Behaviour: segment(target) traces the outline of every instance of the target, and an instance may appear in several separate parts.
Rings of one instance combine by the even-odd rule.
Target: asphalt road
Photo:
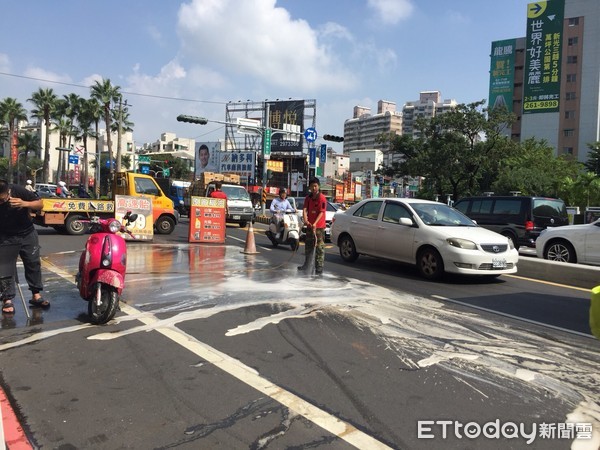
[[[324,277],[298,276],[295,267],[301,263],[303,246],[296,255],[287,248],[272,249],[258,224],[254,234],[259,255],[242,254],[248,231],[228,227],[227,246],[187,246],[187,232],[183,223],[172,236],[156,236],[154,244],[131,244],[124,306],[116,321],[100,328],[86,324],[86,303],[79,299],[72,278],[84,238],[42,233],[41,240],[46,262],[45,280],[52,307],[27,323],[18,310],[12,325],[3,322],[0,332],[0,381],[32,444],[41,448],[351,448],[569,448],[574,436],[542,438],[541,423],[564,425],[567,420],[598,425],[599,343],[588,336],[586,310],[589,292],[505,275],[494,281],[450,278],[435,284],[420,279],[413,268],[360,257],[352,266],[341,261],[335,248],[328,248]],[[494,437],[475,436],[477,425],[522,423],[530,437],[504,429]],[[472,421],[470,438],[454,427]]]

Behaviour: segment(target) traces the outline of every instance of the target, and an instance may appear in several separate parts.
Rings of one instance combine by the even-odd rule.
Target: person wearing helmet
[[[66,184],[63,180],[58,182],[57,192],[58,196],[64,198],[70,197],[71,195],[70,191],[67,189]]]
[[[25,189],[31,192],[35,192],[35,189],[32,184],[32,180],[27,179]]]
[[[273,214],[272,220],[277,224],[277,228],[276,239],[280,239],[283,222],[283,215],[288,211],[295,212],[294,208],[291,205],[287,197],[287,189],[282,186],[279,190],[279,197],[275,198],[271,203],[270,210]]]

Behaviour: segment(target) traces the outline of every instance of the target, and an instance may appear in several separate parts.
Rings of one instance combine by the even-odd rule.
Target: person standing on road
[[[38,236],[30,216],[30,209],[36,210],[43,208],[43,202],[35,192],[31,192],[19,185],[10,184],[5,180],[0,180],[0,246],[4,244],[20,244],[19,254],[23,263],[26,280],[32,293],[32,298],[29,302],[32,306],[45,308],[50,306],[49,302],[43,299],[40,293],[43,289],[39,241]],[[15,296],[15,285],[14,280],[9,285],[7,290],[2,295],[2,314],[14,314],[13,300]]]
[[[303,220],[307,228],[305,244],[305,260],[303,265],[298,267],[298,270],[303,271],[309,269],[313,256],[315,259],[315,271],[316,275],[322,275],[324,263],[324,241],[326,222],[327,199],[320,191],[320,184],[319,179],[315,177],[309,181],[309,190],[310,194],[304,199],[303,214]]]

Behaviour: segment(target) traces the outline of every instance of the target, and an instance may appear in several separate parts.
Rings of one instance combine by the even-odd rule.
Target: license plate
[[[492,267],[495,269],[505,269],[507,266],[506,260],[505,259],[501,259],[495,258],[493,259],[492,260]]]
[[[241,218],[241,216],[239,215],[234,215],[233,218],[233,220],[240,220]]]

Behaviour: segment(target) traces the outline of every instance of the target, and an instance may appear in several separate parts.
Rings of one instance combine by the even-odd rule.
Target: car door
[[[406,207],[399,202],[385,201],[383,208],[383,212],[377,226],[377,237],[376,242],[378,255],[384,258],[400,261],[414,263],[413,253],[414,237],[417,228],[404,225],[399,223],[400,218],[408,218],[412,220],[412,215]]]
[[[358,253],[362,253],[372,255],[377,255],[376,243],[378,238],[377,234],[378,226],[378,220],[383,201],[379,200],[366,201],[359,209],[357,209],[349,220],[348,231],[355,244]]]
[[[588,263],[595,264],[600,264],[600,222],[596,222],[595,224],[590,226],[587,230],[585,238],[585,258]]]

